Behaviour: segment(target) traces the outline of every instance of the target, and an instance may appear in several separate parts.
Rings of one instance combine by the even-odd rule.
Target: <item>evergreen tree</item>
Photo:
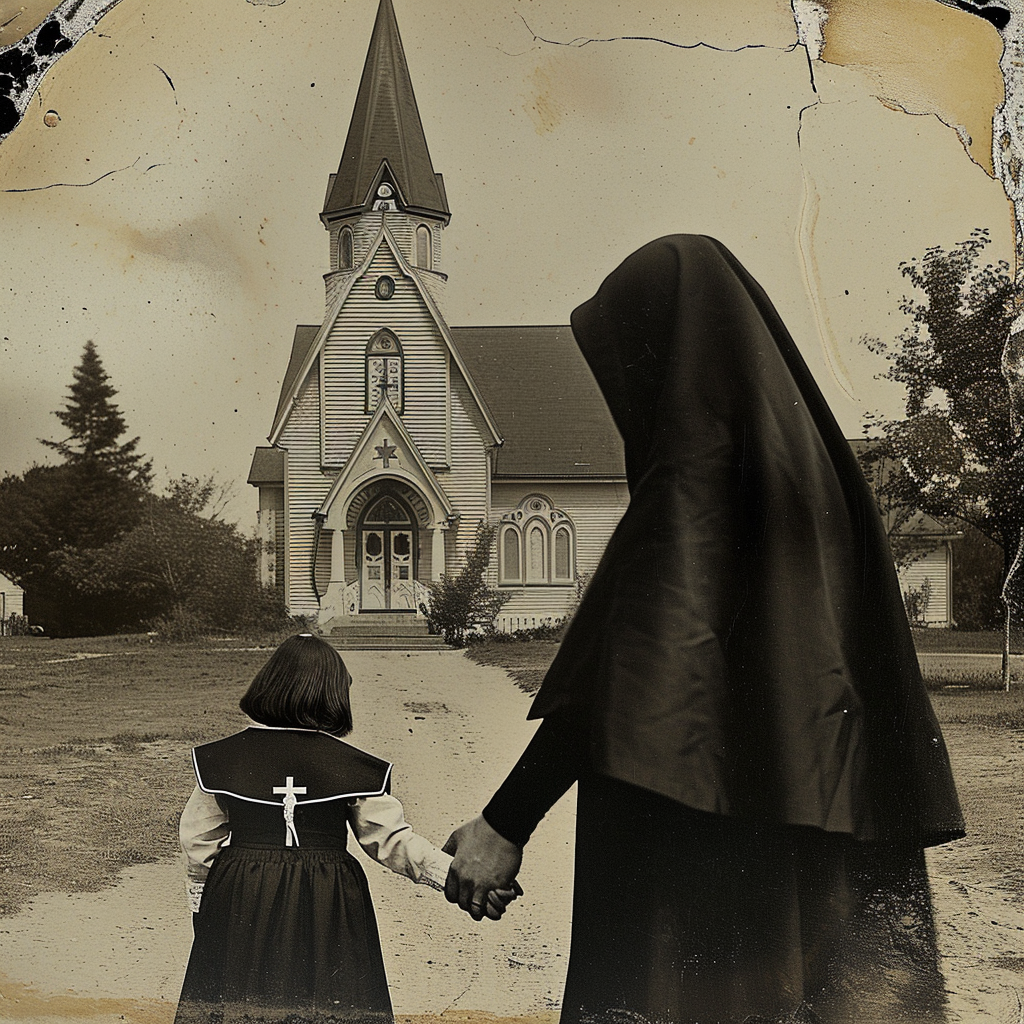
[[[120,594],[91,592],[80,581],[59,570],[75,552],[104,548],[138,523],[151,477],[151,463],[137,453],[138,437],[122,444],[119,440],[126,431],[125,420],[112,400],[116,395],[92,342],[87,343],[63,409],[55,413],[69,433],[67,440],[41,442],[63,455],[63,463],[53,466],[34,466],[20,476],[6,475],[0,482],[0,569],[26,590],[26,608],[33,621],[52,633],[70,635],[108,632],[124,625],[134,614]]]
[[[63,441],[42,440],[43,444],[59,452],[68,464],[88,467],[104,471],[126,481],[147,487],[152,479],[152,463],[137,452],[139,437],[123,442],[119,440],[126,431],[125,421],[113,399],[117,393],[104,369],[94,343],[90,340],[86,342],[81,361],[73,372],[73,379],[64,408],[54,413],[70,435]]]

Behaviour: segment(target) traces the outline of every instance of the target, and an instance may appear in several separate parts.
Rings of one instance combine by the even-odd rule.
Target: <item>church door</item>
[[[363,517],[360,532],[360,549],[361,561],[360,578],[361,588],[360,608],[364,611],[415,611],[415,526],[410,512],[391,495],[384,495],[371,504]]]

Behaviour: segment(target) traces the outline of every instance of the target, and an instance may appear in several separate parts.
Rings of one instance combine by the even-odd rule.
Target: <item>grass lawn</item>
[[[177,816],[194,783],[187,754],[189,747],[239,729],[244,721],[231,709],[270,650],[247,641],[211,641],[171,645],[142,636],[65,640],[14,637],[0,639],[0,741],[5,755],[0,766],[0,915],[13,913],[37,892],[95,890],[107,884],[121,867],[158,860],[176,849]],[[942,688],[932,695],[940,720],[1003,730],[1024,728],[1024,688],[1017,686],[1008,694],[974,686]],[[535,691],[558,647],[553,641],[485,643],[470,647],[466,654],[477,663],[504,667],[524,690]]]
[[[947,688],[996,689],[1001,686],[1000,663],[993,659],[973,659],[975,654],[1000,654],[1002,650],[1002,633],[998,631],[986,632],[963,632],[951,630],[921,629],[912,631],[918,654],[923,654],[922,669],[926,684],[935,692]],[[508,642],[491,640],[470,645],[466,650],[467,656],[480,664],[504,668],[527,694],[536,692],[558,648],[557,641]],[[1016,663],[1014,669],[1018,674],[1022,668]],[[950,656],[946,658],[934,658],[938,654]],[[1014,675],[1015,682],[1022,682],[1018,675]],[[957,655],[967,656],[958,660]]]
[[[177,817],[195,781],[188,771],[188,748],[239,728],[239,718],[209,710],[232,705],[269,653],[267,649],[239,650],[252,644],[213,641],[189,645],[163,644],[142,636],[69,640],[16,637],[0,639],[0,740],[4,754],[0,770],[0,914],[12,913],[38,891],[79,891],[100,889],[123,866],[157,860],[176,848]]]
[[[1003,648],[1003,634],[1001,630],[971,632],[945,629],[914,629],[913,634],[914,642],[919,653],[972,653],[1001,653]],[[1015,634],[1011,639],[1016,642],[1011,647],[1011,652],[1018,653],[1022,650],[1018,638]]]

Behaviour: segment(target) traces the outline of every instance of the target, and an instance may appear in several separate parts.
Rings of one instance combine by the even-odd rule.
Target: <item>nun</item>
[[[572,316],[572,330],[623,438],[630,499],[529,713],[542,724],[482,814],[452,833],[446,896],[479,920],[489,890],[509,887],[534,827],[575,781],[578,789],[572,935],[561,1024],[621,1020],[694,1024],[794,1021],[852,1022],[943,1021],[945,1000],[924,857],[924,849],[965,833],[946,748],[922,681],[890,551],[875,502],[849,446],[771,301],[731,252],[710,236],[674,235],[651,242],[626,259]]]

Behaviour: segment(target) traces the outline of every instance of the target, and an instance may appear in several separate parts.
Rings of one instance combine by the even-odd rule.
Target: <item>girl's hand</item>
[[[523,891],[517,881],[513,880],[511,889],[492,890],[488,893],[485,914],[490,920],[499,920],[505,911],[507,905],[522,895]]]
[[[522,850],[495,831],[481,815],[459,827],[444,846],[444,852],[454,855],[445,886],[445,896],[449,902],[456,903],[479,922],[485,915],[491,918],[489,892],[514,889],[514,880],[522,861]]]

